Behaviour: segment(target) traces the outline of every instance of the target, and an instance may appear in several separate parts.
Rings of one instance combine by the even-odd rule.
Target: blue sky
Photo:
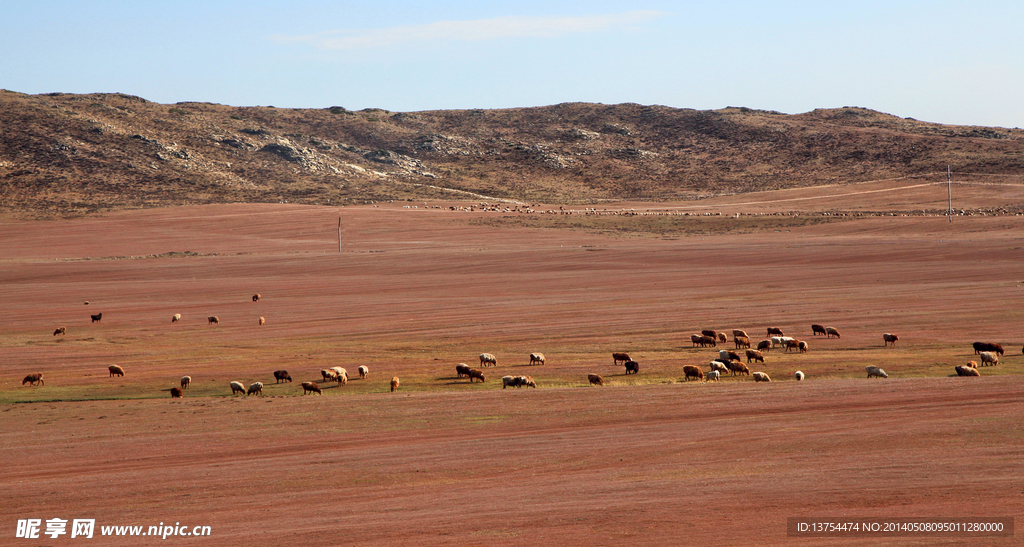
[[[577,101],[611,104],[627,102],[705,109],[739,106],[798,113],[821,107],[861,106],[920,120],[954,124],[1024,127],[1024,1],[743,1],[589,1],[585,2],[351,1],[64,1],[7,2],[0,18],[0,88],[32,94],[51,92],[123,92],[159,102],[201,101],[240,106],[382,108],[394,111],[538,106]]]

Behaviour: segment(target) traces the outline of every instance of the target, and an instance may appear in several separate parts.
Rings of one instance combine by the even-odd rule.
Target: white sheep
[[[875,377],[884,378],[888,378],[887,374],[884,370],[879,367],[873,366],[867,366],[866,369],[868,378]]]
[[[189,376],[183,376],[180,381],[181,389],[187,389],[190,385],[191,381],[191,377]]]
[[[358,371],[360,378],[361,379],[365,379],[368,374],[368,367],[363,365],[362,365],[358,367]]]
[[[336,366],[329,369],[335,373],[335,378],[340,385],[347,385],[348,377],[347,370],[339,366]]]
[[[797,371],[793,373],[794,376],[796,381],[800,381],[804,380],[805,376],[805,374],[801,371]]]
[[[711,361],[709,364],[712,371],[715,372],[719,372],[725,374],[729,373],[729,369],[723,362],[719,361]]]
[[[257,394],[262,396],[262,390],[264,386],[261,382],[255,382],[249,386],[248,390],[246,394],[248,395]]]
[[[978,353],[981,360],[981,366],[994,365],[998,365],[999,361],[998,356],[996,352],[983,351]]]
[[[712,370],[706,374],[706,381],[718,381],[720,378],[721,373],[717,370]]]
[[[751,374],[755,382],[772,382],[768,374],[760,371],[756,371]]]
[[[485,367],[489,365],[492,366],[496,366],[496,358],[493,354],[487,353],[483,353],[479,355],[480,362],[480,366]]]
[[[172,323],[175,322],[177,322],[181,320],[181,314],[179,313],[172,315]]]
[[[232,394],[233,396],[236,392],[244,394],[246,393],[246,388],[241,382],[235,381],[230,382],[230,386],[232,390]]]

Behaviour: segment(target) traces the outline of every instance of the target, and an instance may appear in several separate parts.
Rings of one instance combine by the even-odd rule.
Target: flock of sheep
[[[748,375],[756,382],[771,382],[771,377],[764,371],[751,371],[748,364],[765,362],[764,353],[776,348],[804,353],[810,350],[809,343],[785,335],[780,327],[767,327],[766,337],[753,348],[749,335],[742,329],[732,329],[732,340],[735,350],[745,349],[743,356],[735,351],[723,349],[718,351],[718,357],[708,363],[708,372],[698,365],[683,365],[683,380],[717,381],[724,375]],[[973,347],[983,365],[997,365],[1005,350],[997,343],[974,342]],[[708,329],[690,336],[693,347],[716,347],[721,343],[729,343],[726,333]],[[322,382],[335,382],[340,386],[346,385],[349,379],[347,370],[338,366],[321,370]],[[507,375],[502,377],[502,388],[538,387],[536,381],[528,375]],[[232,395],[262,395],[264,384],[257,381],[247,387],[237,380],[229,383]],[[624,352],[616,352],[612,354],[614,365],[624,365],[626,375],[639,374],[640,364]],[[460,362],[456,367],[457,378],[468,378],[471,384],[475,380],[486,381],[483,371]],[[822,335],[828,338],[841,338],[840,332],[834,327],[812,324],[812,336]],[[977,363],[973,361],[954,368],[958,376],[980,376]],[[191,376],[183,376],[180,385],[169,390],[172,397],[181,397],[191,384]],[[497,358],[492,353],[480,353],[479,358],[480,368],[497,367]],[[42,371],[25,376],[22,385],[45,385]],[[317,382],[301,382],[304,395],[311,393],[322,394],[322,389]],[[888,378],[888,373],[876,366],[866,366],[867,377]],[[287,370],[278,370],[273,373],[276,383],[293,381]],[[529,365],[544,365],[546,361],[544,353],[530,353]],[[595,373],[587,373],[588,384],[605,386],[604,377]],[[126,371],[119,365],[109,365],[109,377],[123,377]],[[884,346],[894,346],[900,338],[895,334],[883,333]],[[357,370],[360,379],[367,379],[369,372],[368,366],[360,365]],[[391,392],[398,391],[400,380],[395,376],[390,383]],[[63,325],[54,331],[53,336],[66,335],[67,329]],[[802,370],[791,374],[798,382],[806,377]],[[209,325],[219,325],[218,316],[208,316]],[[90,315],[93,323],[102,321],[102,313]],[[171,323],[181,322],[182,314],[173,314]],[[252,302],[260,302],[261,294],[252,295]],[[259,317],[258,324],[265,325],[265,317]]]

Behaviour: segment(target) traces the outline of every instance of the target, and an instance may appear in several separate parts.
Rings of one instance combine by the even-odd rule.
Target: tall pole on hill
[[[341,218],[339,215],[338,230],[338,243],[339,253],[343,252],[342,251],[341,232]]]
[[[951,188],[951,172],[950,167],[947,163],[947,180],[948,206],[948,219],[951,224],[952,221],[952,211]]]

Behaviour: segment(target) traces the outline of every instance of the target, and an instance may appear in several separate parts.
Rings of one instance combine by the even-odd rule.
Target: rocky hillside
[[[112,208],[241,201],[341,204],[393,199],[495,199],[572,203],[612,200],[664,200],[800,186],[857,182],[943,171],[948,163],[959,173],[1019,175],[1024,172],[1024,130],[928,124],[855,107],[817,110],[797,116],[742,108],[704,111],[632,104],[611,105],[572,103],[536,108],[395,113],[376,109],[282,109],[271,107],[234,107],[203,103],[158,104],[123,94],[72,95],[68,94],[28,95],[0,90],[0,211],[65,216]]]

